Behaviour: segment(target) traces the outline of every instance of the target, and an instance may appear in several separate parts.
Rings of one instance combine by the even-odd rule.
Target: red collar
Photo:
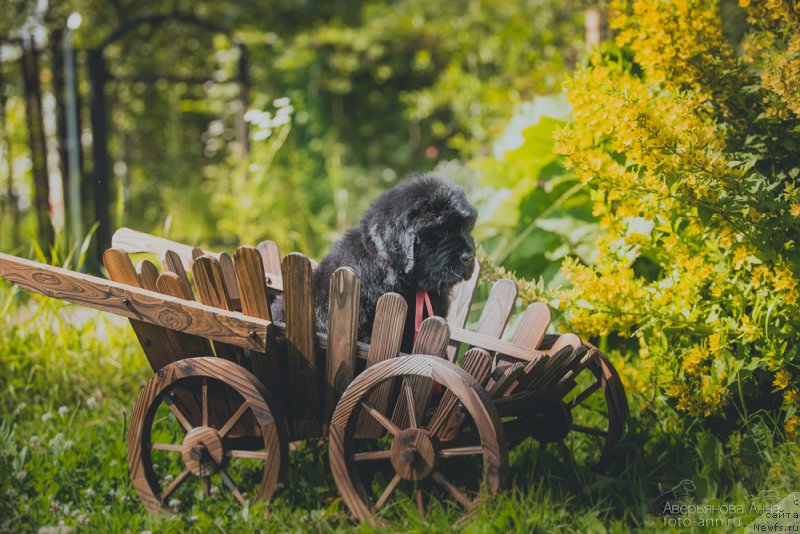
[[[428,318],[434,316],[431,301],[427,291],[420,289],[416,291],[416,304],[414,329],[414,340],[415,342],[423,320],[423,303],[426,309]]]

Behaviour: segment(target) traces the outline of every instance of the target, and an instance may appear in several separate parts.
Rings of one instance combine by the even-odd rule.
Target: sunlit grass
[[[124,532],[186,532],[259,530],[278,532],[373,530],[351,522],[327,467],[327,447],[311,440],[292,451],[289,473],[274,501],[242,509],[215,478],[210,496],[205,496],[198,484],[187,485],[176,494],[173,510],[154,516],[147,514],[132,487],[126,468],[126,426],[138,391],[150,376],[150,368],[126,322],[44,298],[30,297],[5,285],[0,286],[0,474],[0,531],[36,531],[41,527],[63,527],[81,531]],[[592,473],[589,461],[595,451],[590,438],[576,436],[574,463],[566,460],[554,446],[541,450],[530,438],[510,452],[510,487],[454,528],[468,532],[546,532],[570,529],[581,532],[644,531],[664,528],[664,520],[652,510],[659,483],[668,489],[683,479],[691,479],[696,487],[691,503],[761,505],[780,499],[800,485],[796,443],[783,443],[765,415],[752,417],[743,432],[723,443],[702,428],[669,416],[657,423],[637,417],[637,397],[633,397],[631,427],[616,452],[611,470],[605,474]],[[435,502],[424,519],[417,517],[412,499],[397,499],[383,514],[388,531],[449,531],[459,520],[460,510],[448,501]],[[179,455],[159,452],[159,475],[166,478],[181,471]],[[258,478],[256,467],[243,462],[235,471],[236,479]],[[159,428],[158,440],[175,440],[175,428]],[[743,528],[753,517],[740,517]]]

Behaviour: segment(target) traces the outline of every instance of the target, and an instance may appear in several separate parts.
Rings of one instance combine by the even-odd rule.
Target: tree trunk
[[[7,125],[7,100],[5,79],[3,69],[4,64],[0,61],[0,144],[1,142],[0,151],[6,157],[7,174],[6,193],[4,197],[0,196],[4,200],[0,205],[0,212],[7,212],[10,219],[10,247],[13,248],[20,244],[18,201],[14,189],[14,172],[13,163],[10,151],[11,147]],[[2,217],[5,218],[5,213],[1,213]]]
[[[26,119],[29,136],[29,145],[31,156],[34,193],[34,207],[36,215],[39,245],[48,256],[50,248],[54,243],[54,231],[50,212],[49,197],[49,179],[47,165],[47,151],[43,116],[40,79],[39,72],[39,54],[32,37],[23,41],[22,69],[25,98]]]
[[[102,254],[111,244],[111,236],[112,232],[111,223],[110,170],[110,163],[108,149],[108,125],[104,90],[107,77],[107,73],[101,49],[92,49],[88,51],[87,62],[90,90],[90,115],[92,134],[93,173],[94,199],[95,217],[98,225],[95,242],[96,246],[95,254],[100,265],[102,262]]]
[[[52,86],[56,107],[56,132],[58,143],[59,165],[61,176],[64,219],[63,244],[65,253],[69,250],[70,236],[69,232],[71,215],[68,207],[69,191],[68,174],[68,148],[66,118],[65,91],[65,71],[63,41],[64,30],[56,29],[50,32],[50,43],[52,78]]]

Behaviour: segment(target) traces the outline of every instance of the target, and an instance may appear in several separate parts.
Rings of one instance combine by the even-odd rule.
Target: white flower
[[[74,446],[74,442],[71,440],[66,440],[63,445],[63,447],[65,450],[69,450],[70,449]]]
[[[27,474],[26,471],[23,470],[18,473],[17,473],[16,477],[19,482],[23,482],[25,479]]]
[[[52,448],[56,447],[62,443],[64,437],[63,433],[57,433],[53,438],[49,440],[48,445]]]
[[[37,447],[40,443],[40,438],[37,436],[35,435],[30,437],[29,442],[32,447]]]
[[[91,408],[93,408],[97,406],[97,402],[94,396],[90,396],[86,401],[86,405]]]
[[[50,411],[46,412],[41,416],[41,421],[43,422],[47,422],[53,418],[53,415]]]
[[[69,408],[63,405],[58,408],[58,412],[59,416],[63,418],[67,416],[69,412]]]
[[[94,492],[93,488],[87,488],[84,492],[84,496],[88,498],[93,497],[95,494],[95,490]]]
[[[171,508],[176,508],[180,506],[181,502],[179,499],[174,498],[169,500],[168,505]]]
[[[24,402],[20,402],[17,406],[14,413],[15,415],[19,413],[27,407],[27,406],[26,402],[22,401]]]
[[[190,523],[195,522],[199,519],[199,516],[197,515],[192,515],[186,520]]]
[[[111,467],[115,467],[118,463],[117,460],[112,460],[109,462],[109,466]],[[155,464],[154,465],[155,467]]]
[[[277,99],[273,101],[273,106],[277,108],[282,108],[288,106],[291,102],[290,98],[288,97],[282,97]]]
[[[210,492],[209,492],[212,497],[215,497],[219,495],[220,494],[220,490],[218,486],[213,486],[210,488]]]
[[[260,130],[254,133],[253,136],[253,140],[256,141],[261,141],[266,139],[270,137],[271,135],[271,130],[267,129],[263,129],[265,130]]]
[[[168,483],[174,480],[174,476],[170,474],[167,474],[164,478],[164,482]]]

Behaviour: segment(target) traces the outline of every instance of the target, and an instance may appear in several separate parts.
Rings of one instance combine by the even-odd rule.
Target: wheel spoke
[[[375,505],[375,509],[380,509],[386,502],[389,498],[399,482],[402,478],[398,472],[394,477],[389,483],[379,498]]]
[[[163,503],[183,482],[190,474],[191,472],[188,468],[180,473],[160,495],[160,499]]]
[[[373,451],[358,453],[353,454],[353,460],[357,462],[359,461],[363,461],[382,460],[391,458],[391,450],[387,450],[383,451]]]
[[[482,454],[483,450],[482,446],[478,445],[477,446],[455,447],[457,448],[443,449],[437,452],[440,458],[447,458],[461,456],[475,455]]]
[[[596,391],[600,388],[601,382],[598,380],[589,386],[575,397],[571,402],[570,409],[575,407],[583,402]]]
[[[153,443],[149,446],[152,450],[156,450],[174,452],[182,452],[183,445],[177,444]]]
[[[571,428],[576,431],[588,434],[602,437],[606,437],[608,434],[608,432],[599,428],[586,426],[577,424],[572,424]]]
[[[234,495],[241,505],[245,505],[246,500],[234,482],[227,473],[224,469],[219,471],[223,481],[228,488]]]
[[[201,478],[202,484],[202,488],[205,495],[208,496],[210,495],[210,477],[208,476],[204,476],[202,477]]]
[[[413,390],[410,383],[409,384],[408,377],[403,376],[403,387],[405,395],[407,408],[409,416],[410,428],[414,429],[418,428],[415,403],[414,398]]]
[[[203,376],[202,383],[202,425],[206,427],[208,426],[208,391],[207,378]]]
[[[414,483],[415,491],[415,497],[417,508],[421,518],[425,518],[425,512],[423,495],[422,490],[419,486],[417,482]]]
[[[236,458],[255,459],[267,461],[268,457],[267,452],[263,451],[232,450],[227,451],[225,455]]]
[[[245,401],[224,425],[219,431],[219,437],[222,438],[226,436],[226,435],[231,429],[238,421],[248,409],[248,403]]]
[[[367,413],[380,423],[388,432],[394,436],[400,433],[400,429],[389,419],[367,401],[361,399],[360,404]]]
[[[469,509],[473,507],[475,503],[457,487],[438,471],[433,471],[431,475],[435,481],[444,487],[465,509]]]
[[[164,402],[169,406],[170,410],[176,418],[180,424],[184,431],[188,433],[193,427],[186,416],[184,414],[169,395],[164,395]]]

